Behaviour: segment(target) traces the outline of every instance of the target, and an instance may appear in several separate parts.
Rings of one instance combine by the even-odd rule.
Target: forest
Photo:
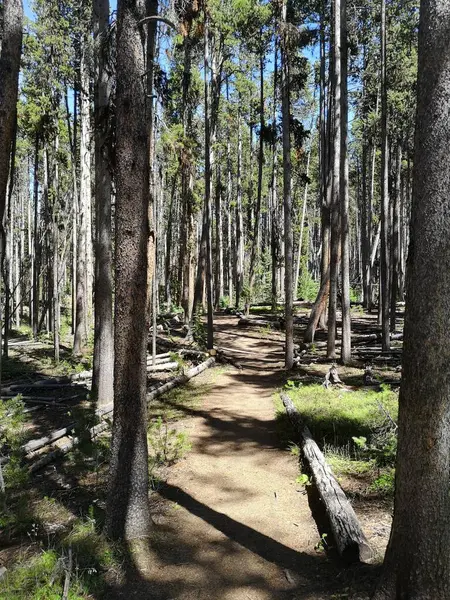
[[[449,337],[450,119],[450,1],[443,0],[0,0],[0,600],[79,600],[129,598],[239,600],[320,600],[324,598],[379,600],[448,600],[450,596],[450,430]]]

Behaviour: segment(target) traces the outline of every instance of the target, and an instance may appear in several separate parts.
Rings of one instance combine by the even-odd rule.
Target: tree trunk
[[[306,215],[307,206],[308,190],[308,180],[306,180],[305,187],[303,197],[303,201],[302,212],[300,218],[300,231],[296,264],[295,271],[294,288],[293,286],[294,295],[294,299],[296,299],[298,294],[298,289],[301,267],[302,250],[303,244],[304,223]],[[312,149],[312,144],[311,142],[308,152],[307,158],[306,173],[307,179],[309,175],[310,162]],[[311,124],[310,130],[312,131],[313,123]]]
[[[22,0],[3,0],[3,34],[0,53],[0,175],[0,338],[2,325],[1,293],[6,245],[4,219],[7,196],[7,189],[11,160],[11,154],[15,137],[19,73],[22,44],[23,10]],[[0,381],[1,379],[1,356],[0,358]],[[5,318],[5,329],[9,326]],[[1,354],[1,338],[0,340],[0,356]]]
[[[238,107],[237,124],[238,147],[237,156],[237,190],[236,213],[236,309],[238,309],[243,288],[244,278],[244,239],[243,222],[242,189],[241,174],[242,166],[242,144],[240,114],[239,108]]]
[[[326,328],[326,308],[329,294],[330,276],[330,242],[331,234],[330,211],[332,178],[331,171],[332,166],[331,161],[330,140],[331,116],[329,110],[327,119],[326,108],[327,104],[326,83],[325,29],[324,18],[325,4],[323,2],[320,26],[320,166],[321,180],[320,184],[321,198],[321,232],[322,242],[321,265],[321,285],[312,309],[304,338],[304,343],[311,343],[314,339],[315,331],[320,322],[322,328]]]
[[[388,133],[386,65],[386,0],[381,0],[381,119],[381,124],[382,128],[381,137],[381,165],[382,169],[381,176],[381,244],[380,277],[381,295],[380,299],[381,305],[382,345],[383,352],[390,350],[390,325],[389,321],[390,313],[390,304],[389,275],[390,271],[389,248],[389,202],[388,179],[389,170]]]
[[[246,314],[249,314],[250,305],[253,299],[253,291],[255,279],[255,272],[260,250],[259,246],[260,244],[259,231],[261,207],[263,171],[264,153],[264,143],[263,136],[265,120],[264,117],[264,59],[263,48],[261,48],[260,55],[260,87],[259,110],[260,129],[258,163],[258,172],[257,195],[256,208],[254,218],[253,237],[250,257],[249,276],[249,292],[246,310]]]
[[[116,159],[116,212],[115,321],[121,327],[115,327],[114,340],[115,359],[114,364],[114,418],[106,522],[106,530],[111,537],[129,539],[146,537],[149,532],[147,420],[146,399],[146,363],[148,332],[148,283],[147,279],[149,227],[148,219],[149,201],[149,180],[148,125],[143,117],[147,112],[146,88],[142,84],[142,75],[145,71],[145,54],[141,39],[142,20],[145,16],[144,0],[119,0],[117,23]]]
[[[89,145],[90,133],[89,77],[86,54],[87,50],[84,46],[81,51],[80,80],[80,196],[77,229],[77,267],[76,278],[77,282],[76,289],[76,321],[73,352],[76,357],[84,352],[88,334],[88,295],[92,292],[88,287],[90,278],[89,273],[90,265],[90,245],[89,240],[90,230],[91,199],[90,150]]]
[[[450,340],[446,324],[450,319],[448,265],[450,261],[450,247],[447,242],[450,225],[449,199],[450,195],[450,122],[448,118],[450,110],[450,4],[445,0],[422,0],[419,27],[417,124],[416,129],[410,254],[407,271],[407,293],[400,400],[394,519],[382,577],[374,600],[445,600],[449,598],[450,580],[450,503],[448,475],[450,468],[450,384],[447,367],[450,360]]]
[[[400,254],[400,213],[401,177],[402,149],[400,139],[397,144],[395,178],[395,187],[393,195],[393,203],[392,212],[393,216],[392,229],[391,259],[392,267],[392,276],[390,306],[390,331],[395,334],[396,328],[396,308],[398,297],[399,288]]]
[[[212,115],[211,99],[210,90],[212,86],[209,82],[210,44],[209,17],[206,6],[204,6],[205,29],[204,34],[204,61],[205,83],[204,89],[205,133],[205,217],[206,239],[206,284],[207,306],[207,348],[212,349],[214,345],[213,320],[212,274],[211,222],[211,201],[212,171],[214,162],[213,153],[213,143],[212,134],[215,129],[211,119]],[[215,75],[213,68],[213,78]]]
[[[107,39],[109,23],[109,0],[95,0],[93,8],[94,37],[96,65],[94,103],[95,135],[95,191],[96,225],[95,264],[95,323],[92,392],[97,401],[98,406],[106,405],[113,400],[114,339],[113,334],[113,306],[112,299],[113,291],[112,268],[111,177],[110,169],[111,155],[110,107],[111,89],[111,82],[107,69]]]
[[[224,270],[223,235],[222,212],[222,191],[221,172],[220,165],[218,165],[216,179],[216,193],[215,197],[216,227],[216,278],[215,305],[216,309],[220,308],[220,302],[224,295]]]
[[[341,360],[343,364],[347,364],[351,359],[351,327],[350,304],[350,278],[349,255],[349,193],[348,170],[348,97],[347,82],[348,60],[347,19],[347,0],[341,0],[340,15],[340,45],[341,51],[340,55],[341,65],[341,108],[340,157],[340,205],[341,227],[341,266],[342,288],[342,333]]]
[[[333,49],[334,84],[333,107],[333,179],[331,213],[331,235],[330,280],[327,349],[327,358],[332,359],[336,358],[337,303],[338,289],[338,277],[340,246],[340,213],[339,209],[340,203],[341,141],[341,48],[340,44],[341,36],[340,31],[341,27],[340,18],[340,0],[335,0],[333,11],[334,36]]]
[[[285,242],[285,322],[286,332],[285,365],[286,369],[291,369],[293,365],[293,351],[294,347],[293,336],[293,244],[292,211],[291,170],[290,112],[290,82],[289,59],[289,38],[287,20],[287,2],[284,0],[282,8],[282,21],[284,28],[282,35],[281,55],[282,63],[282,80],[281,84],[282,104],[283,174],[284,214]]]

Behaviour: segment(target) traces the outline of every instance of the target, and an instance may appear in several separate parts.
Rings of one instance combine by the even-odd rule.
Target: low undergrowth
[[[303,420],[310,430],[315,440],[322,449],[330,466],[346,491],[364,496],[376,495],[384,497],[392,495],[394,483],[394,468],[397,443],[396,433],[398,412],[398,398],[396,393],[386,387],[380,391],[352,390],[345,388],[335,388],[327,389],[320,385],[296,385],[290,381],[286,389],[297,408]],[[282,404],[279,399],[278,422],[284,440],[293,439],[293,435]]]
[[[133,563],[133,556],[128,549],[107,539],[103,533],[104,514],[107,492],[110,440],[110,432],[105,432],[93,439],[86,434],[97,421],[92,411],[85,410],[72,416],[78,423],[76,434],[80,442],[63,460],[30,477],[20,464],[22,457],[18,454],[18,466],[12,475],[11,462],[2,471],[5,476],[5,492],[1,494],[0,519],[0,567],[6,569],[0,577],[0,600],[59,600],[64,597],[64,585],[69,581],[67,600],[85,600],[108,598],[111,590],[124,583],[127,567]],[[203,396],[209,392],[223,367],[218,367],[204,373],[202,377],[172,391],[150,404],[148,434],[150,495],[158,506],[158,497],[151,494],[164,482],[171,465],[183,458],[190,449],[189,437],[180,421],[193,415]],[[0,415],[2,424],[0,446],[5,457],[22,442],[23,420],[23,404],[19,398],[2,404]]]

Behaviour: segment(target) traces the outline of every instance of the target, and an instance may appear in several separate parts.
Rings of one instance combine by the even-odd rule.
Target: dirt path
[[[278,600],[331,598],[330,592],[338,588],[336,567],[322,554],[316,553],[315,546],[320,538],[303,487],[295,482],[298,472],[297,460],[279,446],[274,415],[273,393],[279,384],[283,357],[281,338],[271,332],[270,339],[257,339],[238,329],[236,318],[217,318],[218,345],[227,349],[241,368],[231,367],[219,372],[212,390],[184,424],[192,443],[192,449],[184,460],[171,469],[168,483],[162,492],[162,512],[154,517],[155,531],[148,560],[140,560],[140,583],[119,597],[176,600]]]

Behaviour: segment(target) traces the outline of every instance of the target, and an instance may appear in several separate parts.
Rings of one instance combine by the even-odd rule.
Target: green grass
[[[320,385],[305,385],[298,387],[288,387],[288,394],[296,406],[303,420],[310,430],[316,442],[322,447],[327,461],[336,477],[345,479],[349,491],[353,491],[356,487],[361,494],[374,494],[380,496],[391,496],[394,490],[396,438],[394,428],[386,413],[396,422],[398,415],[398,398],[396,393],[386,388],[380,392],[363,390],[349,391],[337,388],[327,389]],[[281,400],[277,398],[278,418],[278,426],[283,440],[287,443],[295,438],[285,413]]]
[[[326,390],[322,385],[308,385],[289,389],[288,394],[298,409],[304,421],[309,427],[314,438],[319,445],[328,444],[340,447],[345,446],[355,437],[370,437],[371,434],[385,423],[386,416],[380,407],[380,402],[395,421],[398,415],[398,405],[397,394],[389,390],[385,390],[381,392],[369,391],[346,391],[338,388]],[[279,409],[285,412],[280,399]]]
[[[72,553],[72,567],[68,600],[87,600],[98,594],[102,594],[106,586],[105,575],[110,570],[120,571],[122,562],[120,549],[107,540],[104,535],[96,531],[94,523],[79,519],[74,525],[71,531],[62,539],[54,542],[54,547],[44,550],[40,549],[37,543],[30,549],[36,551],[32,556],[24,557],[12,568],[8,569],[5,575],[0,581],[0,600],[61,600],[68,563],[69,548]]]

